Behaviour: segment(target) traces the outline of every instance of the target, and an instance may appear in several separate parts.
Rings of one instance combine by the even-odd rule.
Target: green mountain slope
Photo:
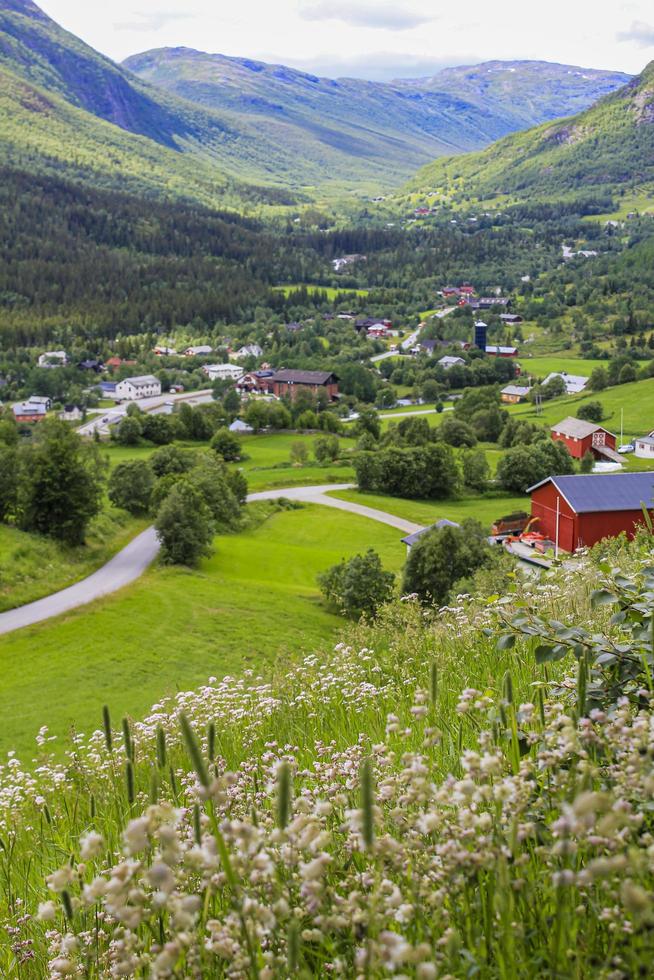
[[[421,170],[407,188],[411,192],[437,192],[454,201],[495,199],[524,200],[599,196],[614,193],[637,193],[654,183],[654,61],[641,74],[617,91],[605,97],[589,109],[572,117],[509,136],[480,152],[434,162]]]
[[[286,123],[306,155],[317,149],[330,160],[330,172],[350,178],[360,172],[359,164],[364,162],[371,175],[381,162],[389,177],[400,174],[427,153],[431,156],[479,148],[507,133],[591,104],[601,95],[615,89],[629,77],[622,74],[527,62],[496,63],[443,72],[433,78],[384,84],[357,79],[320,78],[288,67],[180,48],[169,48],[145,52],[125,60],[124,66],[153,85],[211,109],[233,110],[243,118],[256,120],[262,133],[274,121]]]

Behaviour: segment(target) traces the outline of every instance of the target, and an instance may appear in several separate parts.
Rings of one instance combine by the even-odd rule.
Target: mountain
[[[638,76],[615,92],[601,99],[589,109],[568,118],[509,136],[480,152],[435,161],[420,171],[406,189],[410,192],[436,192],[455,202],[462,199],[484,201],[500,199],[506,201],[541,200],[605,196],[651,190],[654,183],[654,61]]]
[[[350,181],[362,177],[379,178],[380,166],[389,183],[425,157],[479,148],[514,130],[530,126],[592,104],[598,98],[627,81],[627,75],[538,62],[491,62],[471,68],[448,69],[429,79],[403,80],[388,84],[355,79],[322,78],[279,65],[180,48],[164,48],[129,57],[122,65],[156,87],[210,109],[227,109],[255,122],[263,134],[273,121],[284,122],[303,156],[324,155],[329,174]]]

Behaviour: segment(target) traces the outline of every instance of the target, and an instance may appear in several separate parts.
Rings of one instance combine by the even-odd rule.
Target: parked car
[[[617,452],[621,454],[628,454],[634,452],[635,447],[633,443],[628,443],[630,444],[625,444],[618,447]]]

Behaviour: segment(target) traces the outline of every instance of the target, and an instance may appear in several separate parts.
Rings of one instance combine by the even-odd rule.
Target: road
[[[402,341],[400,346],[403,351],[407,351],[416,345],[419,335],[427,322],[422,322],[415,331]],[[398,356],[398,351],[386,351],[386,352],[376,355],[371,358],[371,363],[377,363],[391,357]],[[433,319],[441,319],[453,312],[456,307],[449,307],[434,315]]]
[[[135,403],[143,412],[155,414],[161,413],[165,408],[166,402],[184,402],[195,405],[213,401],[213,389],[203,389],[203,390],[173,394],[168,393],[153,397],[138,400],[134,402],[127,401],[99,413],[79,427],[77,431],[80,436],[91,437],[97,428],[100,435],[108,435],[110,426],[116,424],[126,415],[128,406]]]
[[[150,527],[139,535],[100,569],[88,577],[63,590],[39,600],[0,614],[0,636],[60,615],[113,593],[137,580],[156,558],[160,547],[154,528]],[[248,495],[248,501],[269,500],[283,497],[308,503],[328,506],[362,516],[394,527],[406,534],[419,530],[421,526],[382,511],[354,503],[327,496],[328,492],[353,488],[352,484],[329,484],[320,486],[298,487],[259,492]]]

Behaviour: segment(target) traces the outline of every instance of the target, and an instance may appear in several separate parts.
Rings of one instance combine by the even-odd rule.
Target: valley
[[[646,974],[651,960],[654,619],[654,61],[639,74],[494,53],[489,12],[482,60],[452,64],[464,15],[382,5],[298,4],[275,15],[304,37],[368,38],[370,61],[381,38],[414,45],[437,32],[434,61],[415,59],[415,76],[330,77],[274,60],[199,51],[198,11],[142,11],[113,29],[144,42],[129,58],[103,55],[28,0],[0,1],[0,976],[32,980],[48,977],[263,980],[291,977],[625,980]],[[220,45],[246,16],[245,5],[222,22]]]

